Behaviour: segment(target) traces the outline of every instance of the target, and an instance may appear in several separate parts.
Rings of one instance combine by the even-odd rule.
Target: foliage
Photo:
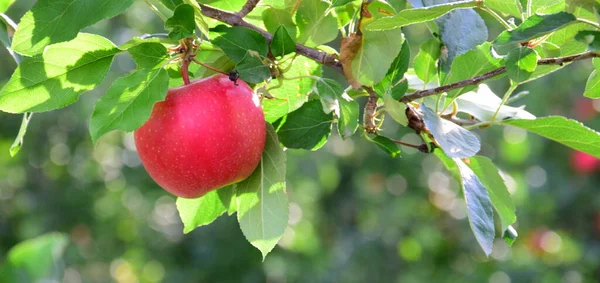
[[[419,135],[422,144],[435,154],[457,178],[462,189],[470,225],[475,238],[487,256],[491,255],[495,238],[502,237],[516,220],[513,202],[500,175],[490,159],[477,155],[481,149],[481,139],[472,131],[495,125],[518,127],[596,157],[600,157],[600,134],[576,121],[556,116],[537,118],[521,109],[507,105],[518,85],[541,78],[569,62],[592,59],[598,65],[594,34],[600,26],[589,14],[590,6],[584,1],[521,1],[477,1],[412,1],[406,10],[391,1],[341,1],[307,0],[291,4],[254,6],[252,0],[244,13],[227,9],[246,2],[207,1],[161,1],[163,8],[150,7],[164,19],[168,37],[153,35],[134,39],[119,47],[104,36],[81,31],[89,26],[127,11],[134,1],[104,1],[101,7],[90,7],[90,1],[45,1],[37,2],[21,19],[12,39],[11,23],[2,16],[3,45],[24,57],[0,93],[0,111],[24,114],[22,126],[10,154],[15,155],[22,143],[32,114],[60,109],[76,102],[81,95],[103,84],[116,56],[130,55],[138,68],[114,81],[104,96],[96,101],[89,128],[92,141],[102,143],[100,137],[114,130],[134,131],[148,119],[154,103],[164,99],[168,87],[188,79],[188,64],[194,59],[205,66],[221,60],[220,66],[209,65],[210,70],[237,74],[260,94],[269,130],[268,141],[260,164],[248,179],[195,200],[178,200],[177,205],[187,232],[212,222],[225,212],[236,213],[240,227],[249,242],[260,250],[264,258],[282,238],[287,227],[289,210],[286,183],[284,148],[316,150],[324,146],[331,137],[334,122],[340,137],[347,139],[357,132],[393,157],[402,155],[396,144],[406,145],[387,136],[380,126],[385,111],[399,124],[409,128]],[[409,43],[412,39],[403,32],[406,26],[423,23],[430,27],[431,37],[421,43],[411,69]],[[483,81],[499,78],[505,74],[512,83],[501,99],[492,93],[493,98],[483,101],[478,96],[491,95]],[[481,16],[474,11],[488,12],[507,29],[488,42],[488,30]],[[598,98],[598,78],[595,69],[589,77],[584,96]],[[588,43],[590,51],[568,55],[572,41]],[[369,96],[363,111],[362,128],[357,97]],[[189,67],[193,78],[207,77],[212,73]],[[339,76],[324,77],[324,68],[337,71]],[[211,51],[217,52],[210,62],[203,54]],[[0,11],[10,4],[0,1]],[[426,88],[429,83],[438,84],[437,88]],[[509,22],[504,15],[518,17]],[[335,41],[341,35],[340,45]]]

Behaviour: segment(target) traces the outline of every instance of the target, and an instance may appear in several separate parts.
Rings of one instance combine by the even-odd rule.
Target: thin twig
[[[375,122],[376,113],[377,109],[377,102],[379,98],[378,94],[377,94],[373,88],[366,86],[362,86],[369,94],[368,100],[365,106],[363,119],[364,121],[364,126],[367,133],[377,133],[377,126]]]
[[[254,25],[243,20],[239,15],[231,13],[203,4],[199,4],[202,10],[202,14],[207,17],[226,23],[233,26],[243,26],[254,30],[262,34],[269,43],[272,39],[273,35],[270,33]],[[311,59],[322,64],[333,68],[342,73],[342,65],[337,59],[337,54],[330,54],[316,49],[310,48],[300,44],[296,44],[296,53]]]
[[[453,83],[430,89],[416,91],[406,95],[401,98],[401,102],[405,103],[429,96],[472,85],[476,85],[484,81],[502,74],[506,72],[506,67],[504,66],[499,68],[478,76]],[[538,60],[537,65],[563,65],[567,63],[596,57],[600,57],[600,54],[591,51],[569,56],[554,58],[547,58]]]
[[[502,74],[506,72],[506,67],[504,66],[489,72],[469,79],[430,89],[422,90],[413,92],[402,97],[400,101],[405,103],[429,96],[434,95],[470,85],[476,85],[484,81]],[[233,26],[243,26],[254,30],[262,34],[269,43],[272,39],[272,34],[252,24],[245,21],[239,15],[225,11],[203,4],[199,4],[202,9],[202,14],[205,16]],[[343,68],[338,59],[336,54],[331,54],[312,48],[300,44],[296,44],[296,53],[311,59],[317,62],[330,67],[343,74]],[[538,65],[562,65],[570,62],[592,58],[600,56],[599,54],[592,52],[583,53],[564,57],[542,59],[538,60]],[[374,93],[373,89],[370,90]]]
[[[244,5],[240,11],[236,13],[238,16],[242,18],[249,14],[256,6],[260,0],[248,0]]]

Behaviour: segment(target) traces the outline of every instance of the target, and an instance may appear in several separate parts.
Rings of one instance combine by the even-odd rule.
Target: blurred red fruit
[[[595,171],[600,167],[600,159],[582,152],[574,151],[571,155],[571,165],[578,173],[587,174],[593,173]]]

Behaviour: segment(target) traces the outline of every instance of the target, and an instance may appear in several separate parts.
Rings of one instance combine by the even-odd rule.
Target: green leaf
[[[24,141],[24,137],[26,133],[28,125],[33,114],[34,113],[25,113],[23,116],[22,122],[17,136],[14,141],[9,150],[11,157],[14,157],[19,151]]]
[[[502,67],[503,63],[503,59],[493,57],[491,50],[491,44],[487,42],[483,44],[476,47],[476,48],[456,57],[452,64],[450,71],[447,76],[444,84],[448,84],[456,82],[489,72],[495,69]],[[464,93],[474,89],[477,87],[472,85],[459,88],[448,92],[448,98],[454,98]]]
[[[559,12],[565,10],[565,0],[531,0],[532,14],[550,14]]]
[[[358,127],[359,110],[359,106],[357,102],[352,100],[344,91],[341,85],[335,81],[330,79],[318,79],[315,86],[315,91],[320,97],[326,113],[333,111],[338,118],[338,130],[342,138],[345,139],[353,135]]]
[[[500,124],[518,127],[554,141],[558,142],[576,150],[583,152],[596,157],[600,159],[600,134],[577,121],[558,116],[550,116],[533,120],[519,119],[502,121]]]
[[[167,9],[172,10],[172,11],[176,9],[176,7],[182,4],[183,4],[182,0],[159,0]]]
[[[299,31],[297,42],[310,47],[315,47],[332,41],[338,36],[338,30],[336,18],[330,13],[326,14],[326,12],[329,8],[329,4],[321,0],[303,0],[298,7],[296,14],[296,21]]]
[[[495,234],[493,215],[493,209],[488,192],[484,185],[471,169],[459,158],[452,158],[457,165],[461,176],[461,184],[467,208],[467,213],[470,225],[477,241],[486,255],[490,255],[492,251]]]
[[[49,233],[20,243],[15,246],[9,251],[3,264],[0,268],[0,282],[5,282],[9,283],[16,282],[35,282],[58,281],[62,280],[62,268],[58,268],[64,265],[62,258],[69,241],[68,235],[60,233]]]
[[[201,11],[201,8],[197,0],[182,0],[184,4],[186,4],[191,5],[194,9],[194,15],[196,26],[200,31],[202,34],[208,37],[209,35],[209,29],[208,25],[205,20]]]
[[[217,193],[221,202],[226,209],[229,216],[230,215],[231,215],[237,211],[236,187],[236,183],[223,188],[217,189]]]
[[[11,113],[36,112],[42,112],[65,107],[77,101],[79,94],[92,89],[102,82],[108,71],[114,55],[120,52],[113,43],[103,37],[96,35],[81,33],[72,41],[57,44],[47,47],[43,55],[24,59],[18,67],[9,81],[0,92],[0,110]]]
[[[505,230],[503,234],[503,238],[506,243],[510,246],[512,246],[518,236],[518,234],[516,230],[511,226],[509,226],[508,229]]]
[[[32,56],[41,54],[45,46],[52,44],[71,40],[75,38],[80,30],[101,20],[113,17],[125,11],[135,0],[104,0],[100,5],[97,1],[79,0],[64,0],[60,1],[50,0],[39,0],[22,18],[13,39],[13,50],[23,55]]]
[[[595,68],[590,75],[587,81],[585,90],[584,95],[586,97],[594,99],[600,98],[600,75],[598,75],[598,70],[600,70],[600,59],[598,58],[593,58],[592,62]]]
[[[165,25],[165,29],[169,30],[169,38],[174,40],[178,40],[186,38],[194,35],[195,26],[194,9],[192,6],[185,4],[177,6],[172,17],[166,20]]]
[[[498,170],[489,158],[481,156],[470,157],[468,165],[473,171],[487,190],[492,203],[501,221],[502,231],[506,231],[510,225],[516,221],[515,208],[512,199],[503,179],[500,175]]]
[[[495,95],[487,85],[481,84],[476,91],[466,93],[460,96],[456,100],[458,107],[458,111],[468,114],[483,122],[491,121],[492,117],[495,117],[497,121],[508,119],[534,119],[537,117],[526,111],[521,107],[513,107],[502,104],[502,99]],[[500,109],[496,115],[496,113],[499,107]]]
[[[408,84],[407,80],[400,82],[404,79],[404,75],[408,69],[409,64],[410,60],[410,49],[407,40],[405,40],[401,48],[400,53],[396,57],[392,63],[385,76],[380,82],[373,87],[376,92],[381,96],[379,97],[384,97],[384,93],[390,93],[391,97],[398,100],[405,94],[408,89]]]
[[[16,1],[14,0],[0,0],[0,13],[3,13],[8,10],[8,8]]]
[[[238,183],[236,195],[238,210],[237,214],[240,227],[244,235],[250,243],[261,251],[264,259],[277,243],[283,234],[288,224],[289,210],[288,199],[285,190],[286,163],[285,154],[279,144],[277,135],[268,123],[267,128],[267,140],[261,161],[253,173],[245,180]]]
[[[461,9],[478,7],[480,5],[480,1],[461,1],[457,2],[454,2],[420,8],[406,9],[398,12],[395,16],[382,18],[375,21],[366,26],[366,30],[388,30],[413,24],[434,20],[455,9]]]
[[[272,76],[269,67],[266,66],[259,57],[259,55],[252,51],[248,51],[244,58],[237,64],[235,68],[239,75],[242,80],[248,83],[254,83],[254,84],[262,82]]]
[[[263,22],[267,30],[271,33],[275,33],[282,25],[285,27],[292,39],[296,38],[297,31],[297,27],[293,20],[292,16],[289,10],[269,7],[262,12],[262,16]]]
[[[428,129],[446,155],[451,158],[467,158],[475,155],[481,148],[479,139],[475,134],[450,121],[441,118],[432,110],[427,107],[423,104],[421,104],[420,110],[424,113],[423,120]]]
[[[141,69],[128,76],[117,79],[104,95],[96,102],[90,123],[90,131],[93,143],[96,143],[101,136],[113,130],[134,131],[145,123],[150,117],[153,107],[155,103],[164,100],[167,94],[169,77],[165,69]]]
[[[507,72],[509,78],[516,83],[520,83],[528,80],[536,69],[538,56],[536,52],[532,49],[527,47],[520,47],[510,51],[505,59]]]
[[[338,99],[340,107],[340,114],[337,123],[338,127],[338,131],[343,140],[353,135],[356,131],[358,127],[360,110],[359,109],[359,104],[351,98],[348,94],[344,92]]]
[[[207,194],[199,198],[191,199],[181,198],[177,198],[176,205],[181,219],[184,226],[184,233],[189,233],[198,227],[210,224],[228,210],[224,205],[218,193],[221,190],[228,188],[228,187],[222,188],[208,192]]]
[[[324,114],[323,108],[319,100],[311,100],[295,111],[290,113],[276,122],[275,125],[281,143],[288,148],[314,150],[321,148],[326,142],[330,134],[333,120],[333,114]]]
[[[406,106],[404,103],[400,102],[392,97],[392,96],[389,92],[385,92],[383,98],[385,107],[385,111],[398,123],[403,126],[408,126],[408,119],[406,115]]]
[[[236,26],[228,28],[221,26],[216,30],[220,35],[211,41],[212,43],[223,50],[232,61],[238,63],[246,56],[246,52],[251,50],[256,52],[265,58],[267,56],[268,48],[267,42],[263,36],[258,32],[248,28]]]
[[[516,28],[512,30],[502,32],[495,41],[496,44],[505,44],[517,42],[525,42],[560,29],[565,26],[575,21],[576,17],[571,14],[564,12],[547,15],[533,15],[527,19]]]
[[[385,76],[389,68],[392,64],[396,56],[400,51],[404,41],[404,37],[400,30],[389,30],[387,31],[365,31],[362,36],[362,43],[360,48],[355,56],[352,60],[351,65],[352,74],[355,80],[361,85],[373,85],[379,83]]]
[[[517,18],[521,18],[522,12],[522,8],[520,0],[485,0],[483,4],[487,7],[497,11]]]
[[[285,115],[301,107],[307,100],[308,94],[312,92],[313,88],[313,81],[309,79],[295,79],[286,81],[277,80],[273,80],[267,85],[268,93],[273,99],[263,99],[262,103],[266,121],[271,123]],[[316,76],[321,76],[321,65],[312,60],[301,56],[295,58],[291,67],[284,75],[287,78],[305,77]]]
[[[157,67],[162,66],[169,58],[166,47],[163,44],[155,42],[145,42],[127,49],[127,51],[131,54],[132,58],[137,65],[142,68],[147,68],[151,69]]]
[[[437,61],[440,55],[441,46],[441,42],[436,38],[431,38],[425,42],[421,45],[418,53],[414,59],[413,67],[417,76],[423,81],[425,85],[426,85],[436,77],[437,73],[436,61]]]
[[[386,137],[382,136],[376,136],[376,137],[372,139],[367,139],[370,141],[374,143],[381,149],[387,153],[393,158],[396,158],[400,156],[401,152],[396,143],[395,143],[390,139]]]
[[[592,51],[599,51],[600,49],[600,32],[596,31],[589,31],[585,30],[583,31],[579,31],[575,37],[577,40],[582,42],[588,45],[589,47],[588,49]]]
[[[286,55],[295,52],[296,48],[295,43],[293,39],[288,32],[286,28],[283,25],[278,28],[274,34],[270,45],[273,56],[278,57]]]
[[[455,57],[474,49],[488,40],[488,30],[483,19],[472,9],[463,9],[452,11],[443,17],[436,20],[436,22],[439,27],[442,41],[448,53],[442,57],[438,64],[441,68],[441,79],[443,80],[450,69]]]
[[[332,2],[332,7],[338,7],[343,6],[349,3],[355,1],[353,0],[334,0],[330,1]]]

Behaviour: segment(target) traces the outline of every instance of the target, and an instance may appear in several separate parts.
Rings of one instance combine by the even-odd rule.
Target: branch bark
[[[238,16],[242,18],[244,17],[252,11],[256,6],[260,0],[248,0],[244,5],[241,10],[237,13]]]
[[[442,86],[430,89],[422,90],[413,92],[402,97],[401,102],[407,103],[421,98],[441,93],[471,85],[476,85],[506,72],[506,67],[504,66],[489,72],[472,78]],[[563,65],[567,63],[596,57],[600,57],[599,53],[591,52],[586,52],[569,56],[554,58],[547,58],[538,60],[537,65]]]
[[[269,43],[272,39],[273,35],[270,33],[252,24],[247,22],[237,14],[231,13],[203,4],[199,4],[202,10],[202,14],[207,17],[226,23],[233,26],[240,26],[250,28],[262,34]],[[330,67],[343,74],[341,63],[337,59],[337,54],[331,54],[299,44],[296,44],[296,53],[311,59],[317,62]]]
[[[233,26],[243,26],[254,30],[262,34],[269,43],[272,39],[272,34],[254,25],[243,20],[241,16],[245,10],[252,8],[256,5],[254,0],[249,0],[244,7],[239,13],[231,13],[202,4],[198,4],[202,7],[202,14],[205,16]],[[402,97],[400,101],[406,103],[425,97],[449,91],[455,89],[471,85],[476,85],[506,72],[506,67],[503,66],[487,73],[461,81],[426,90],[415,91]],[[338,59],[336,54],[331,54],[312,48],[300,44],[296,44],[296,53],[311,59],[317,62],[330,67],[343,74],[343,68]],[[569,56],[554,58],[547,58],[538,60],[538,65],[562,65],[566,63],[592,58],[600,57],[600,54],[593,52],[587,52]],[[370,101],[373,95],[370,95]],[[368,92],[370,90],[365,88]],[[372,88],[369,89],[374,92]]]

